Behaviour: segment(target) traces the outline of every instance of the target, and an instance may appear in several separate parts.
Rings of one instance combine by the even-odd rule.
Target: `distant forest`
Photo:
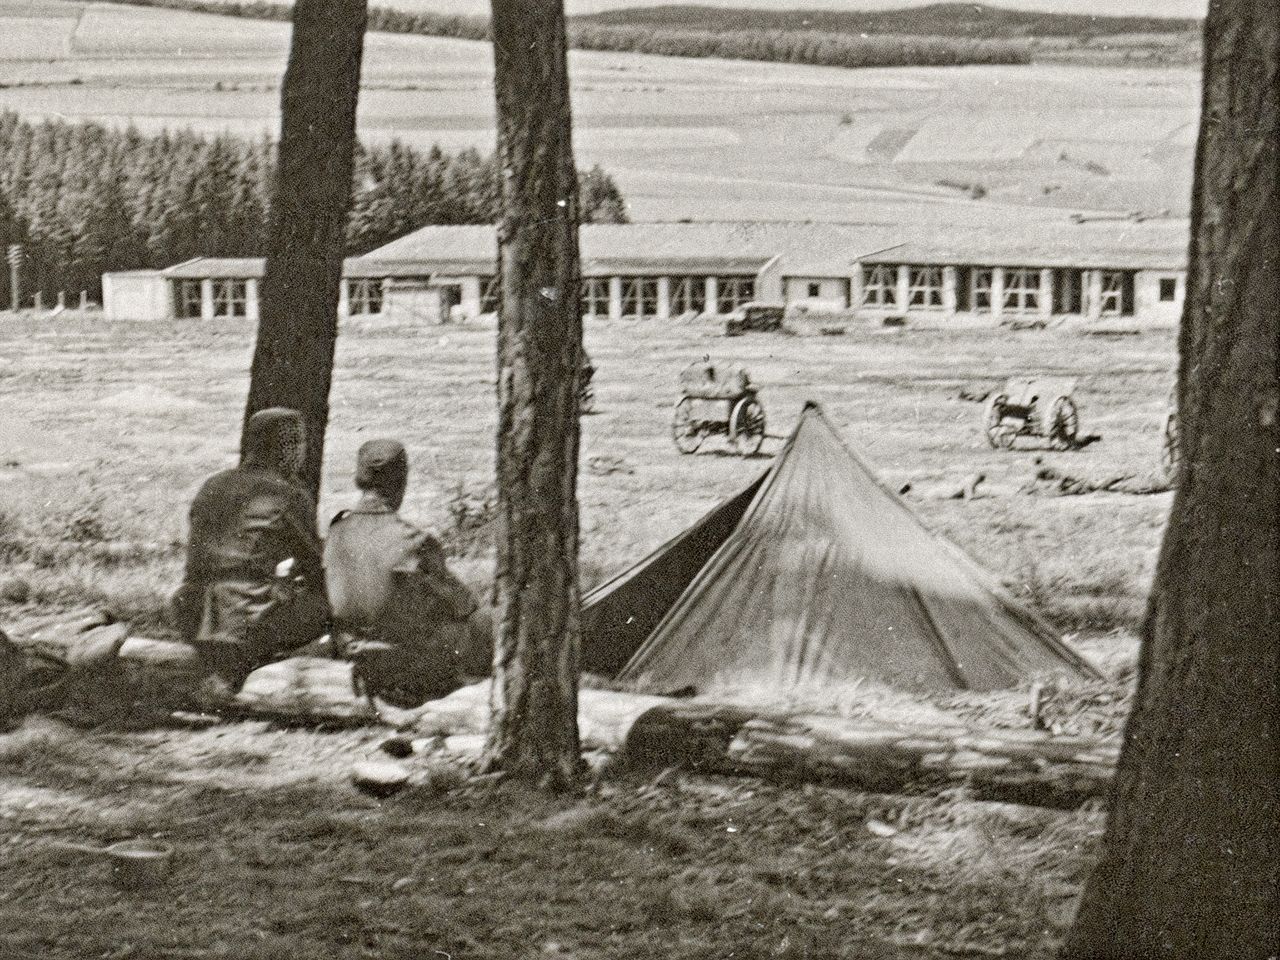
[[[74,298],[82,289],[99,298],[103,271],[163,267],[197,256],[258,256],[263,255],[276,145],[268,138],[248,139],[229,135],[207,136],[184,130],[148,136],[131,129],[120,131],[89,123],[28,122],[9,112],[0,113],[0,244],[24,243],[29,261],[23,271],[26,297],[39,288],[49,303],[59,290]],[[471,149],[448,155],[436,147],[425,153],[396,143],[358,150],[352,208],[347,233],[348,253],[359,255],[426,224],[492,223],[496,219],[499,181],[494,158]],[[580,173],[583,216],[588,222],[626,222],[625,204],[613,180],[599,167]],[[0,305],[9,306],[8,270],[0,268]]]
[[[744,9],[693,5],[669,5],[646,8],[622,8],[573,18],[576,24],[718,31],[794,31],[851,34],[883,34],[986,39],[1013,39],[1041,37],[1103,38],[1138,33],[1176,33],[1199,31],[1200,21],[1188,18],[1046,13],[964,3],[939,3],[920,7],[869,11]]]
[[[863,36],[871,32],[856,26],[841,30],[734,26],[737,10],[718,11],[720,22],[704,20],[696,26],[685,25],[677,18],[669,23],[600,21],[587,17],[573,17],[569,25],[569,43],[573,49],[630,52],[686,57],[709,57],[854,68],[892,66],[946,66],[982,64],[1023,64],[1031,62],[1030,46],[1021,39],[989,39],[959,35],[922,36],[920,30],[904,29],[897,35]],[[487,18],[427,12],[413,13],[375,5],[369,9],[369,30],[374,31],[476,40],[488,40]],[[124,0],[133,5],[282,21],[291,19],[291,5],[270,0]],[[637,15],[701,9],[677,7],[645,11],[615,11]]]

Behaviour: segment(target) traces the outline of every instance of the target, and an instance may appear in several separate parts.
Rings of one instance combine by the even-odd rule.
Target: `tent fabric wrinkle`
[[[627,571],[593,591],[584,599],[584,664],[644,691],[735,686],[778,689],[842,687],[864,678],[910,689],[997,689],[1048,676],[1097,677],[1096,670],[1072,650],[1042,620],[1013,601],[991,575],[950,544],[933,535],[897,495],[881,483],[841,437],[816,403],[806,404],[797,427],[767,472]]]

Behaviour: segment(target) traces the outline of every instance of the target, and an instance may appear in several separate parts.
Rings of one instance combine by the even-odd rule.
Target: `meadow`
[[[576,51],[569,58],[575,110],[575,147],[580,165],[600,164],[616,176],[634,219],[816,219],[939,224],[1012,217],[1032,220],[1097,209],[1185,212],[1198,107],[1198,74],[1194,68],[1054,65],[855,69]],[[255,134],[278,128],[278,87],[287,47],[288,25],[195,13],[57,0],[0,0],[0,19],[9,41],[0,55],[0,105],[32,118],[92,119],[151,132],[176,127]],[[419,147],[493,147],[491,52],[481,42],[373,33],[368,37],[360,122],[367,143],[397,138]],[[947,184],[981,184],[983,199]]]
[[[1174,370],[1171,331],[1102,339],[1068,331],[885,331],[854,326],[849,335],[723,338],[716,323],[627,324],[597,321],[588,325],[587,346],[596,366],[597,412],[585,418],[581,493],[585,580],[594,581],[634,561],[753,478],[765,464],[710,452],[681,457],[670,442],[669,423],[679,367],[706,355],[745,362],[761,389],[770,421],[765,453],[777,449],[807,399],[821,402],[864,457],[896,488],[912,483],[908,496],[930,525],[969,551],[1068,630],[1131,628],[1140,611],[1169,495],[1048,497],[1018,493],[1042,462],[1081,477],[1149,476],[1157,466],[1162,411]],[[0,330],[0,432],[6,440],[0,480],[10,561],[0,596],[45,605],[87,597],[144,615],[176,576],[186,503],[199,479],[233,460],[253,339],[248,326],[110,323],[91,317],[7,320]],[[357,320],[346,324],[339,342],[321,507],[322,520],[348,503],[355,447],[373,435],[404,438],[416,468],[407,511],[440,530],[454,523],[449,504],[482,502],[493,470],[493,332],[484,326],[409,327]],[[1081,452],[991,451],[981,435],[982,406],[959,396],[989,388],[1008,375],[1076,375],[1083,431],[1103,438]],[[980,472],[991,496],[969,501],[942,500],[928,492]],[[464,559],[474,581],[488,576],[487,559]],[[64,543],[48,557],[33,543]]]
[[[1068,925],[1103,823],[1097,808],[1058,812],[979,802],[961,792],[894,797],[605,766],[580,795],[550,800],[478,780],[447,760],[417,761],[414,787],[379,803],[349,788],[350,763],[372,753],[385,733],[308,731],[237,722],[207,730],[103,728],[79,731],[53,719],[34,719],[0,738],[0,820],[5,826],[0,956],[194,958],[625,956],[803,958],[1051,956]],[[747,364],[771,418],[764,454],[775,452],[808,398],[821,402],[858,451],[928,524],[986,564],[1116,679],[1096,694],[1115,703],[1131,678],[1135,633],[1170,495],[1023,493],[1041,465],[1084,477],[1151,474],[1173,361],[1172,331],[1100,338],[1073,331],[920,331],[851,326],[845,336],[721,336],[718,323],[594,323],[586,331],[596,373],[596,412],[583,419],[583,577],[590,585],[637,559],[767,467],[767,458],[677,454],[667,433],[678,368],[706,354]],[[107,323],[95,315],[8,319],[0,329],[0,624],[64,607],[102,604],[156,632],[163,598],[179,577],[185,506],[202,476],[233,461],[253,335],[245,325]],[[403,437],[414,465],[405,513],[442,533],[458,570],[481,591],[493,569],[486,540],[459,536],[459,506],[484,501],[493,468],[493,330],[488,326],[414,327],[349,322],[339,342],[321,517],[351,502],[354,448],[374,435]],[[1102,438],[1080,452],[991,451],[980,434],[981,406],[967,399],[1012,374],[1078,375],[1082,430]],[[96,843],[155,834],[178,848],[177,876],[158,894],[113,892],[102,863],[58,843]],[[986,475],[977,500],[946,499],[973,472]],[[959,697],[949,707],[981,718],[994,701]]]

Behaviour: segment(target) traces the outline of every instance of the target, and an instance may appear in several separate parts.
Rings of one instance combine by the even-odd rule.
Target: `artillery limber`
[[[726,437],[730,446],[740,455],[746,456],[756,453],[761,447],[766,431],[765,411],[745,368],[737,364],[719,364],[706,361],[692,364],[681,371],[678,380],[680,395],[673,412],[672,435],[677,449],[685,455],[696,452],[708,436],[721,435]]]
[[[1066,450],[1076,447],[1079,423],[1078,409],[1073,398],[1076,380],[1068,378],[1010,378],[1002,388],[996,391],[988,398],[984,418],[984,433],[992,448],[1010,450],[1020,435],[1046,438],[1053,449]]]

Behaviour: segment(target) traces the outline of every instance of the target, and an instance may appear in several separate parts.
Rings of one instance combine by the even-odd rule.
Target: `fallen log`
[[[874,792],[912,792],[964,785],[979,799],[1068,808],[1106,796],[1118,756],[1118,744],[1096,738],[1058,736],[1039,730],[984,730],[959,724],[920,726],[762,709],[698,700],[679,700],[622,692],[582,690],[579,697],[579,726],[583,749],[622,753],[630,763],[707,772],[751,775],[777,781],[820,782]],[[415,712],[414,729],[440,738],[448,753],[478,752],[488,721],[488,683],[468,686]]]
[[[1115,742],[1095,738],[1057,736],[1041,730],[985,730],[960,724],[911,725],[633,693],[584,689],[579,693],[579,727],[583,749],[621,754],[631,763],[731,774],[747,774],[778,781],[813,781],[878,792],[911,792],[965,784],[981,799],[1067,808],[1106,795],[1119,751]],[[489,723],[489,682],[470,685],[416,710],[379,716],[353,691],[350,664],[328,658],[298,656],[256,670],[223,712],[285,721],[347,725],[386,722],[417,733],[451,752],[478,752]],[[11,663],[15,650],[65,664],[69,688],[82,703],[112,697],[122,704],[138,699],[173,710],[198,706],[199,663],[186,644],[126,636],[110,624],[84,617],[63,630],[47,626],[26,637],[15,633],[3,652]],[[0,695],[14,687],[0,684]]]
[[[366,701],[355,694],[350,663],[325,657],[300,656],[273,663],[253,672],[233,699],[210,704],[201,689],[206,673],[194,648],[184,643],[128,635],[128,627],[99,614],[76,614],[20,623],[11,633],[5,661],[20,665],[23,679],[0,685],[0,717],[38,710],[68,710],[84,716],[102,719],[129,713],[216,708],[221,713],[287,721],[349,725],[380,722]]]

